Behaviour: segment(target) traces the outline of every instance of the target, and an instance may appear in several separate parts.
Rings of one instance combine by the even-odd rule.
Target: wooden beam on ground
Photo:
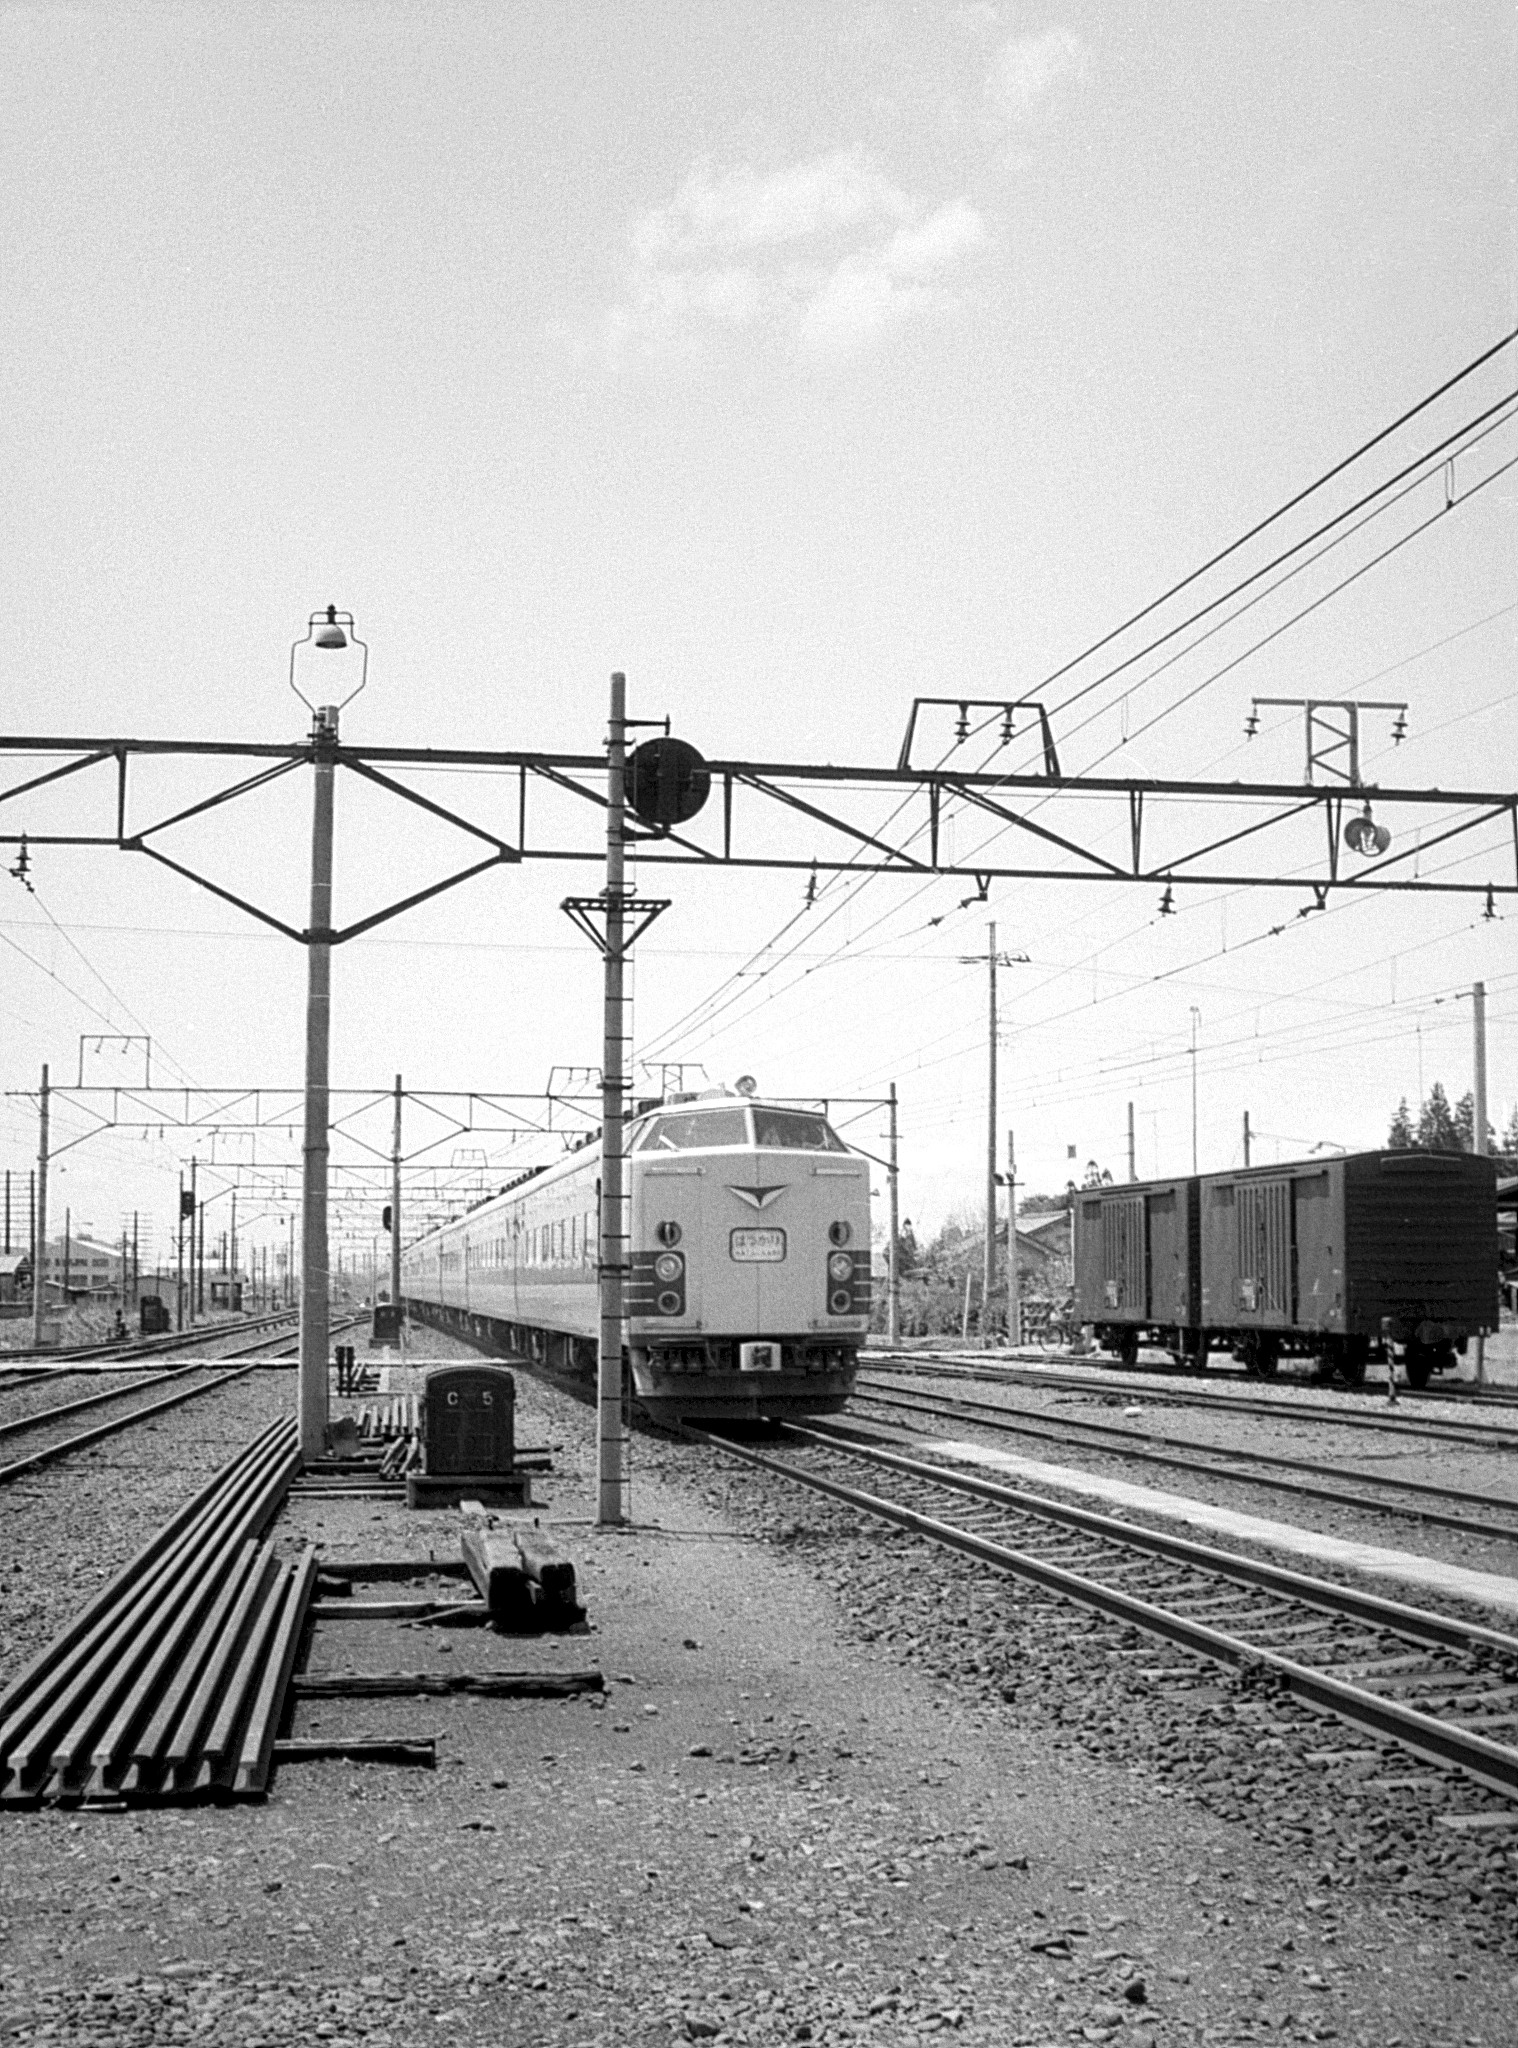
[[[290,1683],[294,1696],[303,1698],[398,1697],[460,1693],[497,1697],[562,1697],[605,1691],[604,1676],[598,1669],[580,1672],[498,1672],[477,1674],[455,1673],[377,1673],[301,1674]]]
[[[273,1759],[275,1764],[320,1760],[339,1760],[414,1765],[430,1769],[436,1767],[436,1744],[434,1738],[392,1738],[364,1737],[345,1739],[333,1737],[308,1737],[279,1740],[274,1744]]]

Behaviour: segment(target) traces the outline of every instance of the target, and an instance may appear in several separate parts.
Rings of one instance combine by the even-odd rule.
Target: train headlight
[[[682,1257],[676,1253],[665,1251],[654,1260],[654,1272],[657,1280],[667,1284],[676,1282],[683,1276],[684,1262]]]
[[[673,1290],[665,1290],[657,1296],[656,1304],[659,1314],[673,1316],[682,1314],[684,1306],[682,1296]]]
[[[843,1282],[851,1279],[853,1272],[853,1261],[850,1255],[841,1251],[831,1254],[828,1260],[829,1275],[833,1280]]]
[[[830,1312],[837,1317],[850,1314],[853,1304],[849,1288],[834,1288],[829,1297]]]
[[[828,1236],[831,1243],[840,1247],[847,1245],[851,1241],[852,1233],[851,1225],[846,1221],[840,1220],[829,1224]]]

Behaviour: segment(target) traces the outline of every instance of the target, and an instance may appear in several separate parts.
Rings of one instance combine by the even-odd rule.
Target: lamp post
[[[290,687],[312,713],[311,743],[314,783],[309,923],[305,936],[308,964],[302,1190],[302,1255],[299,1354],[299,1428],[301,1456],[309,1462],[325,1451],[329,1409],[329,1298],[327,1188],[328,1184],[332,873],[335,777],[340,712],[365,684],[368,647],[353,635],[353,617],[329,605],[324,613],[312,613],[305,638],[291,646]],[[339,703],[315,703],[296,684],[297,658],[302,647],[341,652],[351,645],[361,649],[363,660],[358,687]]]

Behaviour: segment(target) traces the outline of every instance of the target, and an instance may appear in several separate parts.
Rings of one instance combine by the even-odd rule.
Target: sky
[[[1471,363],[1515,326],[1516,17],[1504,4],[976,5],[246,5],[0,5],[4,733],[293,743],[307,730],[289,653],[320,605],[352,611],[370,659],[341,729],[352,744],[599,753],[611,669],[627,672],[630,706],[719,759],[890,766],[916,696],[1040,702],[1068,774],[1302,781],[1301,714],[1268,708],[1244,740],[1253,695],[1406,700],[1407,738],[1365,713],[1363,779],[1388,786],[1512,790],[1518,641],[1512,347],[1099,656],[1085,652]],[[978,1199],[985,1172],[988,923],[1012,963],[1001,970],[1000,1107],[1029,1190],[1126,1166],[1129,1103],[1140,1175],[1189,1170],[1210,1169],[1239,1162],[1248,1111],[1257,1159],[1378,1144],[1399,1098],[1471,1086],[1473,982],[1486,981],[1491,1121],[1518,1105],[1516,898],[1358,894],[1305,917],[1302,887],[1181,889],[1169,916],[1154,885],[997,881],[820,876],[647,865],[634,878],[671,905],[637,951],[634,1048],[713,1084],[749,1072],[769,1094],[900,1099],[902,1211],[929,1228]],[[299,1088],[304,1037],[303,949],[165,868],[109,849],[34,847],[26,877],[0,876],[0,1164],[24,1177],[36,1148],[36,1081],[138,1082],[149,1034],[155,1081],[222,1090]],[[343,1089],[535,1093],[600,1061],[599,961],[558,906],[601,885],[594,859],[504,867],[337,950],[332,1078]],[[52,1209],[109,1236],[134,1209],[167,1241],[183,1161],[229,1191],[242,1138],[179,1134],[165,1126],[91,1136],[58,1162]],[[311,791],[304,770],[183,827],[166,851],[303,926]],[[337,798],[336,917],[348,922],[448,871],[466,842],[345,773]],[[1149,644],[1373,491],[1367,515],[1241,614]],[[0,831],[108,831],[111,791],[83,779],[0,809]],[[241,777],[239,765],[153,761],[134,768],[133,801],[164,816]],[[1026,769],[1026,733],[1005,750],[927,713],[918,761]],[[411,782],[494,829],[515,820],[515,787],[481,774]],[[1513,850],[1490,832],[1418,857],[1446,879],[1513,882]],[[556,1145],[471,1131],[433,1157],[493,1174]],[[837,848],[801,819],[753,810],[754,845],[804,860]],[[242,1174],[244,1231],[281,1242],[290,1210]],[[945,827],[956,859],[1008,838],[961,809]],[[898,796],[851,792],[849,816],[876,831]],[[879,1153],[884,1114],[864,1103],[849,1134]],[[1089,829],[1116,858],[1126,819],[1105,812]],[[373,1240],[372,1202],[343,1220],[352,1244]],[[92,1122],[60,1099],[61,1143]],[[1419,819],[1382,807],[1403,849]]]

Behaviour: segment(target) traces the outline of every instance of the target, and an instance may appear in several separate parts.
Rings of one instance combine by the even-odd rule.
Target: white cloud
[[[704,337],[751,327],[802,358],[834,357],[853,352],[906,319],[955,308],[954,277],[990,244],[985,221],[968,201],[959,197],[929,211],[856,152],[837,152],[762,175],[747,165],[721,172],[704,163],[693,168],[668,204],[644,215],[633,226],[624,290],[606,325],[611,353],[687,348]]]
[[[1031,115],[1059,85],[1083,78],[1088,62],[1085,46],[1069,29],[1057,28],[1035,35],[1015,36],[1003,43],[994,56],[986,82],[987,98],[995,114],[1007,121],[1019,121]]]
[[[839,152],[763,176],[744,166],[717,176],[707,164],[695,166],[669,206],[646,214],[633,231],[634,254],[645,262],[697,255],[714,250],[752,248],[796,240],[878,219],[904,219],[912,212],[910,201],[884,175],[852,152]]]

